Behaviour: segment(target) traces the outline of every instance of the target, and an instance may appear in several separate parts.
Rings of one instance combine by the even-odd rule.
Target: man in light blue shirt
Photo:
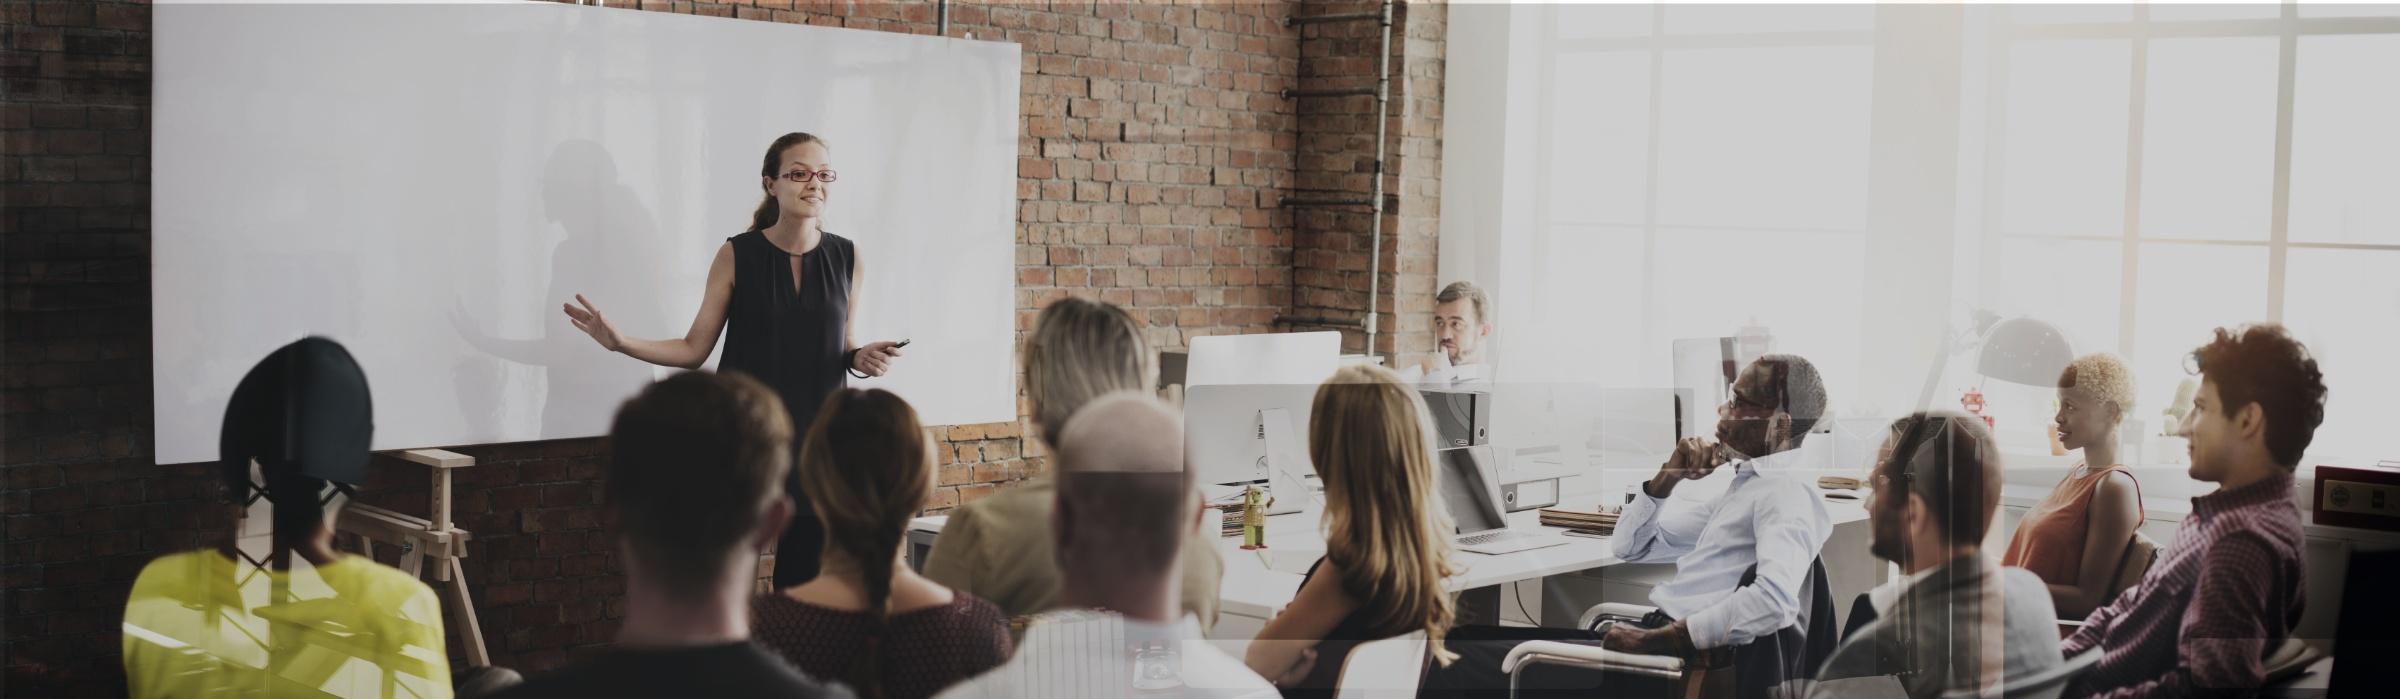
[[[1720,408],[1715,443],[1700,438],[1686,439],[1622,513],[1612,543],[1617,556],[1630,563],[1675,563],[1677,575],[1654,589],[1651,599],[1672,622],[1651,629],[1621,624],[1608,628],[1604,647],[1629,652],[1691,656],[1703,651],[1740,647],[1794,625],[1802,610],[1803,583],[1831,529],[1829,516],[1813,484],[1786,473],[1808,431],[1825,412],[1826,398],[1821,379],[1811,363],[1795,355],[1765,355],[1745,368],[1734,385],[1731,399]],[[1735,471],[1725,494],[1707,501],[1668,500],[1679,483],[1705,477],[1730,462]]]

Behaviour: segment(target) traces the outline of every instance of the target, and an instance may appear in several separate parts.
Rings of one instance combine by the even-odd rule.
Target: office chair
[[[1419,631],[1396,637],[1361,644],[1352,648],[1343,663],[1336,695],[1337,699],[1413,699],[1416,695],[1425,671],[1428,644],[1425,632]]]
[[[1737,665],[1728,672],[1694,672],[1681,657],[1635,654],[1605,649],[1593,644],[1552,641],[1527,641],[1512,648],[1503,659],[1501,670],[1509,676],[1510,696],[1516,696],[1524,673],[1531,668],[1548,665],[1669,680],[1676,688],[1678,697],[1764,695],[1785,681],[1812,677],[1836,645],[1831,599],[1821,558],[1814,560],[1801,583],[1800,612],[1794,626],[1782,630],[1793,634],[1797,647],[1783,649],[1782,657],[1737,659]],[[1657,609],[1651,606],[1604,602],[1587,610],[1579,619],[1578,628],[1595,630],[1605,622],[1637,623]],[[1772,660],[1781,666],[1771,669],[1776,678],[1763,682],[1742,682],[1746,679],[1763,679],[1739,666],[1743,662],[1762,662]],[[1747,586],[1755,577],[1755,565],[1744,574],[1740,587]]]
[[[2104,653],[2101,649],[2092,649],[2078,656],[2068,658],[2061,664],[2037,673],[2008,679],[1999,690],[2002,699],[2054,699],[2061,694],[2069,682],[2098,662]],[[1987,691],[1970,689],[1945,692],[1941,699],[1981,699],[1990,695]]]
[[[2112,602],[2126,591],[2138,585],[2160,556],[2161,546],[2137,530],[2120,561],[2115,575],[2110,582],[2106,599]],[[2070,619],[2060,618],[2058,622],[2062,639],[2070,636],[2083,625],[2083,619]],[[2110,602],[2104,602],[2099,606],[2105,606]]]

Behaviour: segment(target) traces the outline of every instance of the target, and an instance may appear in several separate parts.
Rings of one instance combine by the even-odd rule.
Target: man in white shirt
[[[1492,375],[1487,350],[1493,327],[1489,317],[1490,304],[1487,294],[1471,282],[1457,281],[1443,288],[1435,297],[1434,326],[1438,350],[1416,366],[1399,371],[1402,380],[1414,383],[1442,385],[1491,381]]]
[[[1745,368],[1734,385],[1730,401],[1720,407],[1716,442],[1687,438],[1622,513],[1613,541],[1614,553],[1629,563],[1675,563],[1677,575],[1654,589],[1651,598],[1665,618],[1654,629],[1622,624],[1610,628],[1603,641],[1607,648],[1638,653],[1705,657],[1711,652],[1742,647],[1794,625],[1802,611],[1804,582],[1831,529],[1830,518],[1813,484],[1782,472],[1799,459],[1797,449],[1826,408],[1825,391],[1816,369],[1804,359],[1789,355],[1765,355]],[[1668,500],[1680,482],[1703,478],[1730,462],[1735,470],[1725,494],[1706,501]]]
[[[938,699],[1122,697],[1276,697],[1272,684],[1203,639],[1197,618],[1179,613],[1183,539],[1197,535],[1205,519],[1184,461],[1180,415],[1153,398],[1131,391],[1100,397],[1076,412],[1059,434],[1056,458],[1056,505],[1051,524],[1060,572],[1059,610],[1033,616],[1014,657],[993,670],[941,693]]]

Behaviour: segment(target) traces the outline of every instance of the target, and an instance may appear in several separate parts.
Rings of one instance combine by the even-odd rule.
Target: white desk
[[[1268,517],[1267,532],[1268,553],[1293,565],[1271,567],[1258,551],[1241,550],[1239,537],[1215,540],[1226,566],[1220,586],[1220,617],[1209,637],[1238,644],[1252,637],[1294,597],[1302,581],[1301,571],[1325,549],[1318,509],[1314,506],[1301,512]],[[1512,527],[1563,540],[1565,544],[1501,555],[1454,551],[1454,564],[1462,570],[1446,586],[1455,591],[1465,591],[1614,566],[1623,563],[1612,552],[1609,539],[1568,536],[1563,529],[1539,526],[1537,512],[1532,510],[1509,514]],[[1823,553],[1839,620],[1851,598],[1884,580],[1886,567],[1867,554],[1867,514],[1857,501],[1826,500],[1835,530]],[[914,519],[909,537],[913,555],[928,547],[947,519],[937,516]],[[1588,507],[1597,502],[1597,495],[1569,498],[1567,505]],[[1207,525],[1217,526],[1212,516]]]

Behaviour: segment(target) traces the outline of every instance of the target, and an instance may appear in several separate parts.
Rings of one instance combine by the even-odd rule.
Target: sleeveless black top
[[[747,373],[778,393],[794,422],[795,442],[804,436],[826,397],[846,384],[846,332],[855,259],[852,241],[838,235],[822,232],[819,244],[809,252],[793,254],[779,248],[756,229],[728,239],[734,254],[734,282],[727,314],[724,346],[719,369]],[[799,258],[796,278],[790,260]]]
[[[1349,653],[1362,643],[1404,635],[1407,631],[1388,632],[1374,628],[1366,610],[1362,608],[1346,616],[1313,647],[1319,655],[1307,676],[1296,686],[1278,688],[1284,699],[1330,699],[1336,696],[1341,672]],[[1320,557],[1303,576],[1301,586],[1305,587],[1326,560]]]

